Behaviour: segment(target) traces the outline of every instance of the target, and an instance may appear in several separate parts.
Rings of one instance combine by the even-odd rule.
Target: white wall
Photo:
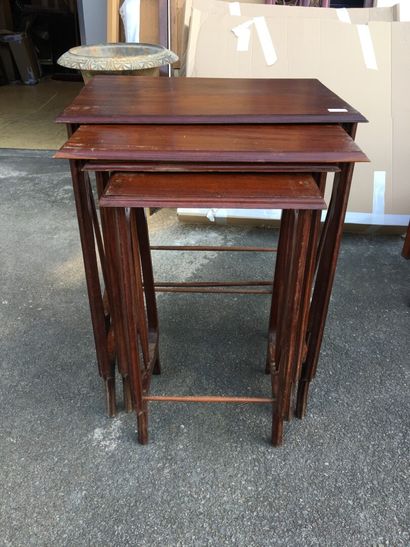
[[[104,43],[108,40],[106,39],[107,23],[107,4],[106,0],[77,0],[81,41],[81,45],[88,44],[93,44]]]

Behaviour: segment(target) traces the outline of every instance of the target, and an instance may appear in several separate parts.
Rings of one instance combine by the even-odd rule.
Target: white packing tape
[[[372,214],[377,215],[383,215],[385,211],[385,200],[386,178],[386,171],[374,171],[373,188],[373,203]]]
[[[215,217],[216,215],[218,210],[216,209],[210,208],[212,209],[209,209],[206,215],[206,216],[210,222],[215,222]]]
[[[277,60],[277,56],[265,17],[261,16],[262,17],[255,17],[231,29],[237,38],[237,51],[248,51],[249,49],[251,32],[250,31],[250,27],[254,24],[256,30],[266,63],[269,66],[273,65]]]
[[[410,21],[410,0],[377,0],[377,6],[378,8],[395,6],[398,10],[398,21],[403,22]]]
[[[363,56],[366,67],[371,70],[377,70],[378,68],[372,39],[369,27],[363,23],[356,25],[358,32]]]
[[[251,35],[249,27],[253,24],[253,19],[246,22],[231,29],[237,38],[237,51],[249,51],[250,37]]]
[[[350,15],[347,9],[345,8],[341,8],[336,10],[337,16],[338,18],[341,22],[351,24],[351,20]]]
[[[262,16],[258,17],[254,17],[254,21],[257,32],[259,39],[262,48],[266,63],[269,66],[273,65],[277,60],[277,56],[268,27],[266,21],[265,17]]]
[[[230,15],[235,16],[241,16],[241,13],[240,4],[237,0],[236,2],[229,2],[229,11]]]
[[[399,18],[400,22],[410,22],[410,2],[409,0],[405,1],[401,0],[399,7]]]
[[[237,51],[248,51],[250,42],[251,33],[249,28],[244,28],[238,37],[237,46]]]

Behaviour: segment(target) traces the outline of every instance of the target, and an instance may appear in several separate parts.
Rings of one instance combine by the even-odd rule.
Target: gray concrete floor
[[[1,355],[0,398],[0,545],[19,545],[268,546],[277,545],[296,546],[409,545],[408,478],[409,431],[408,378],[410,347],[410,263],[400,258],[401,240],[398,236],[345,236],[331,304],[318,374],[312,388],[307,418],[286,425],[284,447],[275,449],[269,445],[270,409],[262,406],[151,404],[149,446],[136,445],[134,416],[121,411],[115,419],[105,418],[102,386],[97,371],[68,166],[43,153],[0,151],[0,240],[1,249],[0,324]],[[161,354],[163,374],[152,382],[155,393],[269,394],[269,379],[263,374],[268,298],[263,296],[160,295],[158,299],[161,325]],[[156,273],[160,279],[198,279],[270,276],[273,258],[242,255],[155,254]],[[151,219],[153,242],[182,242],[270,244],[278,236],[274,229],[179,225],[175,213],[163,210]]]

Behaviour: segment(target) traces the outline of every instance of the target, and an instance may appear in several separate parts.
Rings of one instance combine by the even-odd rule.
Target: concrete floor
[[[54,161],[46,153],[0,151],[0,240],[1,249],[0,326],[1,353],[0,408],[0,545],[21,546],[33,545],[244,546],[388,546],[409,545],[408,469],[409,437],[408,375],[410,348],[410,263],[400,257],[402,241],[398,236],[345,236],[339,263],[317,378],[313,383],[306,420],[287,423],[284,447],[275,449],[269,445],[270,409],[262,406],[151,404],[149,446],[136,445],[134,417],[121,411],[116,419],[105,418],[102,386],[97,372],[71,187],[67,163]],[[266,296],[159,295],[163,376],[153,379],[154,393],[269,394],[269,379],[263,374],[268,304]],[[241,276],[266,278],[272,271],[271,257],[239,255],[155,254],[156,274],[162,279],[234,279]],[[162,211],[151,218],[152,241],[269,244],[278,236],[272,229],[179,225],[173,211]]]
[[[0,86],[0,148],[39,149],[57,149],[65,143],[67,133],[65,125],[53,123],[55,119],[80,91],[83,86],[81,82],[58,81],[46,78],[40,81],[37,85],[31,86],[17,84]]]

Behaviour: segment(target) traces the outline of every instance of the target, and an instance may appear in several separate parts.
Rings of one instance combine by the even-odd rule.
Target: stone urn
[[[129,75],[157,75],[159,71],[159,67],[176,62],[179,58],[176,54],[160,45],[147,44],[143,43],[117,43],[113,44],[104,44],[81,46],[72,48],[62,55],[57,61],[59,65],[69,68],[80,70],[86,84],[94,75],[100,74]]]

